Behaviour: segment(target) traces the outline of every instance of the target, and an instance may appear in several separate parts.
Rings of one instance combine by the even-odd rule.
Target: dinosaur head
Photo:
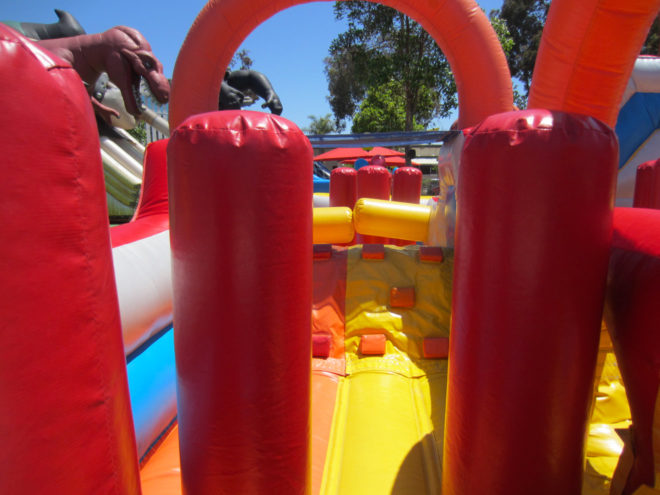
[[[115,83],[120,90],[127,110],[134,115],[141,113],[141,99],[139,94],[140,78],[145,80],[155,98],[162,103],[168,103],[170,88],[169,83],[163,72],[162,64],[154,55],[148,42],[137,30],[123,26],[117,26],[101,34],[103,41],[103,65],[111,81]]]

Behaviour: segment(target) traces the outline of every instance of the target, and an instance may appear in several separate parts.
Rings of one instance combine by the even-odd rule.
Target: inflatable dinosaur
[[[54,9],[58,18],[58,22],[49,24],[41,23],[11,21],[0,21],[11,27],[25,36],[34,40],[38,40],[68,37],[86,34],[86,32],[74,16],[67,12],[59,9]]]
[[[70,63],[86,84],[93,86],[102,72],[107,72],[109,77],[120,89],[127,111],[134,116],[141,112],[139,90],[140,77],[144,78],[155,98],[162,103],[169,101],[169,83],[163,72],[162,64],[154,55],[148,42],[137,30],[123,26],[116,26],[102,33],[38,41],[38,44]],[[113,114],[117,112],[97,101],[96,109]]]

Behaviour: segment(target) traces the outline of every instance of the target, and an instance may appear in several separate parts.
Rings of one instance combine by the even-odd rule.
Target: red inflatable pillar
[[[345,206],[353,210],[357,197],[357,171],[350,167],[339,167],[331,171],[329,198],[329,203],[330,207],[336,207]]]
[[[353,210],[357,197],[357,172],[354,168],[348,167],[341,167],[334,169],[331,173],[329,195],[329,207],[339,207],[344,206]],[[353,241],[342,245],[350,245],[355,243],[355,238]]]
[[[97,129],[88,96],[78,75],[67,64],[0,24],[0,127],[1,171],[0,250],[0,427],[0,494],[47,494],[58,495],[103,493],[136,494],[140,492],[137,458],[108,229],[106,197]]]
[[[443,494],[539,495],[580,494],[583,465],[583,442],[588,421],[598,346],[612,226],[612,210],[618,145],[612,129],[592,118],[543,110],[531,110],[490,116],[466,137],[458,186],[458,209],[443,476]]]
[[[607,301],[606,322],[611,335],[630,406],[632,418],[631,439],[634,458],[629,473],[622,473],[624,484],[623,494],[632,494],[642,483],[654,487],[654,450],[653,446],[654,412],[660,385],[660,296],[660,211],[634,208],[616,208],[614,215],[614,230]],[[655,463],[659,461],[660,452],[655,452]]]
[[[390,200],[390,195],[392,179],[391,174],[387,168],[379,165],[368,165],[359,169],[357,173],[357,198],[368,198],[386,200]],[[389,242],[389,239],[375,236],[356,234],[356,242],[359,244],[385,244]]]
[[[418,168],[412,167],[401,167],[395,170],[393,178],[392,197],[392,201],[404,202],[418,204],[420,203],[422,180],[422,172]],[[414,244],[416,242],[396,239],[392,243],[400,246]]]
[[[633,206],[639,208],[645,208],[660,209],[660,159],[646,162],[639,165],[637,169],[634,193]]]
[[[148,144],[145,151],[143,163],[144,167],[142,184],[139,202],[131,222],[113,227],[110,232],[113,248],[165,231],[169,228],[169,213],[167,175],[167,149],[168,139],[163,139]]]
[[[144,158],[144,165],[143,180],[141,189],[140,198],[134,217],[132,221],[142,220],[149,217],[166,215],[169,213],[167,177],[167,146],[170,139],[163,139],[149,143],[146,147]]]
[[[192,116],[177,128],[171,136],[168,152],[173,272],[175,345],[178,382],[178,410],[182,483],[184,494],[233,493],[250,494],[305,493],[308,481],[308,446],[310,439],[310,419],[312,219],[312,150],[308,140],[296,126],[274,115],[259,112],[225,111]]]

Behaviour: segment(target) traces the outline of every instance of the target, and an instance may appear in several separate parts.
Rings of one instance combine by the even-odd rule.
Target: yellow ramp
[[[424,358],[424,339],[448,338],[451,295],[452,252],[444,251],[442,261],[421,259],[418,247],[385,247],[381,257],[362,258],[361,246],[349,249],[347,265],[345,340],[346,374],[339,381],[324,473],[320,493],[330,495],[440,493],[447,364],[446,358]],[[364,355],[361,340],[366,335],[384,335],[384,353],[373,355]],[[391,290],[414,287],[415,303],[412,307],[396,307]]]

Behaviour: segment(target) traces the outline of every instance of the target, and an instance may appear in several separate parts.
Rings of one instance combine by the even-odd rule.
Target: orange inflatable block
[[[362,248],[362,258],[372,260],[383,260],[385,257],[385,249],[383,244],[364,244]]]
[[[415,304],[415,287],[392,287],[390,291],[390,307],[395,308],[413,308]]]
[[[434,263],[441,263],[444,259],[442,247],[438,246],[420,246],[419,251],[419,258],[421,262]]]
[[[386,342],[387,340],[385,334],[379,334],[362,335],[360,345],[360,350],[361,354],[366,355],[384,355],[386,350]]]

